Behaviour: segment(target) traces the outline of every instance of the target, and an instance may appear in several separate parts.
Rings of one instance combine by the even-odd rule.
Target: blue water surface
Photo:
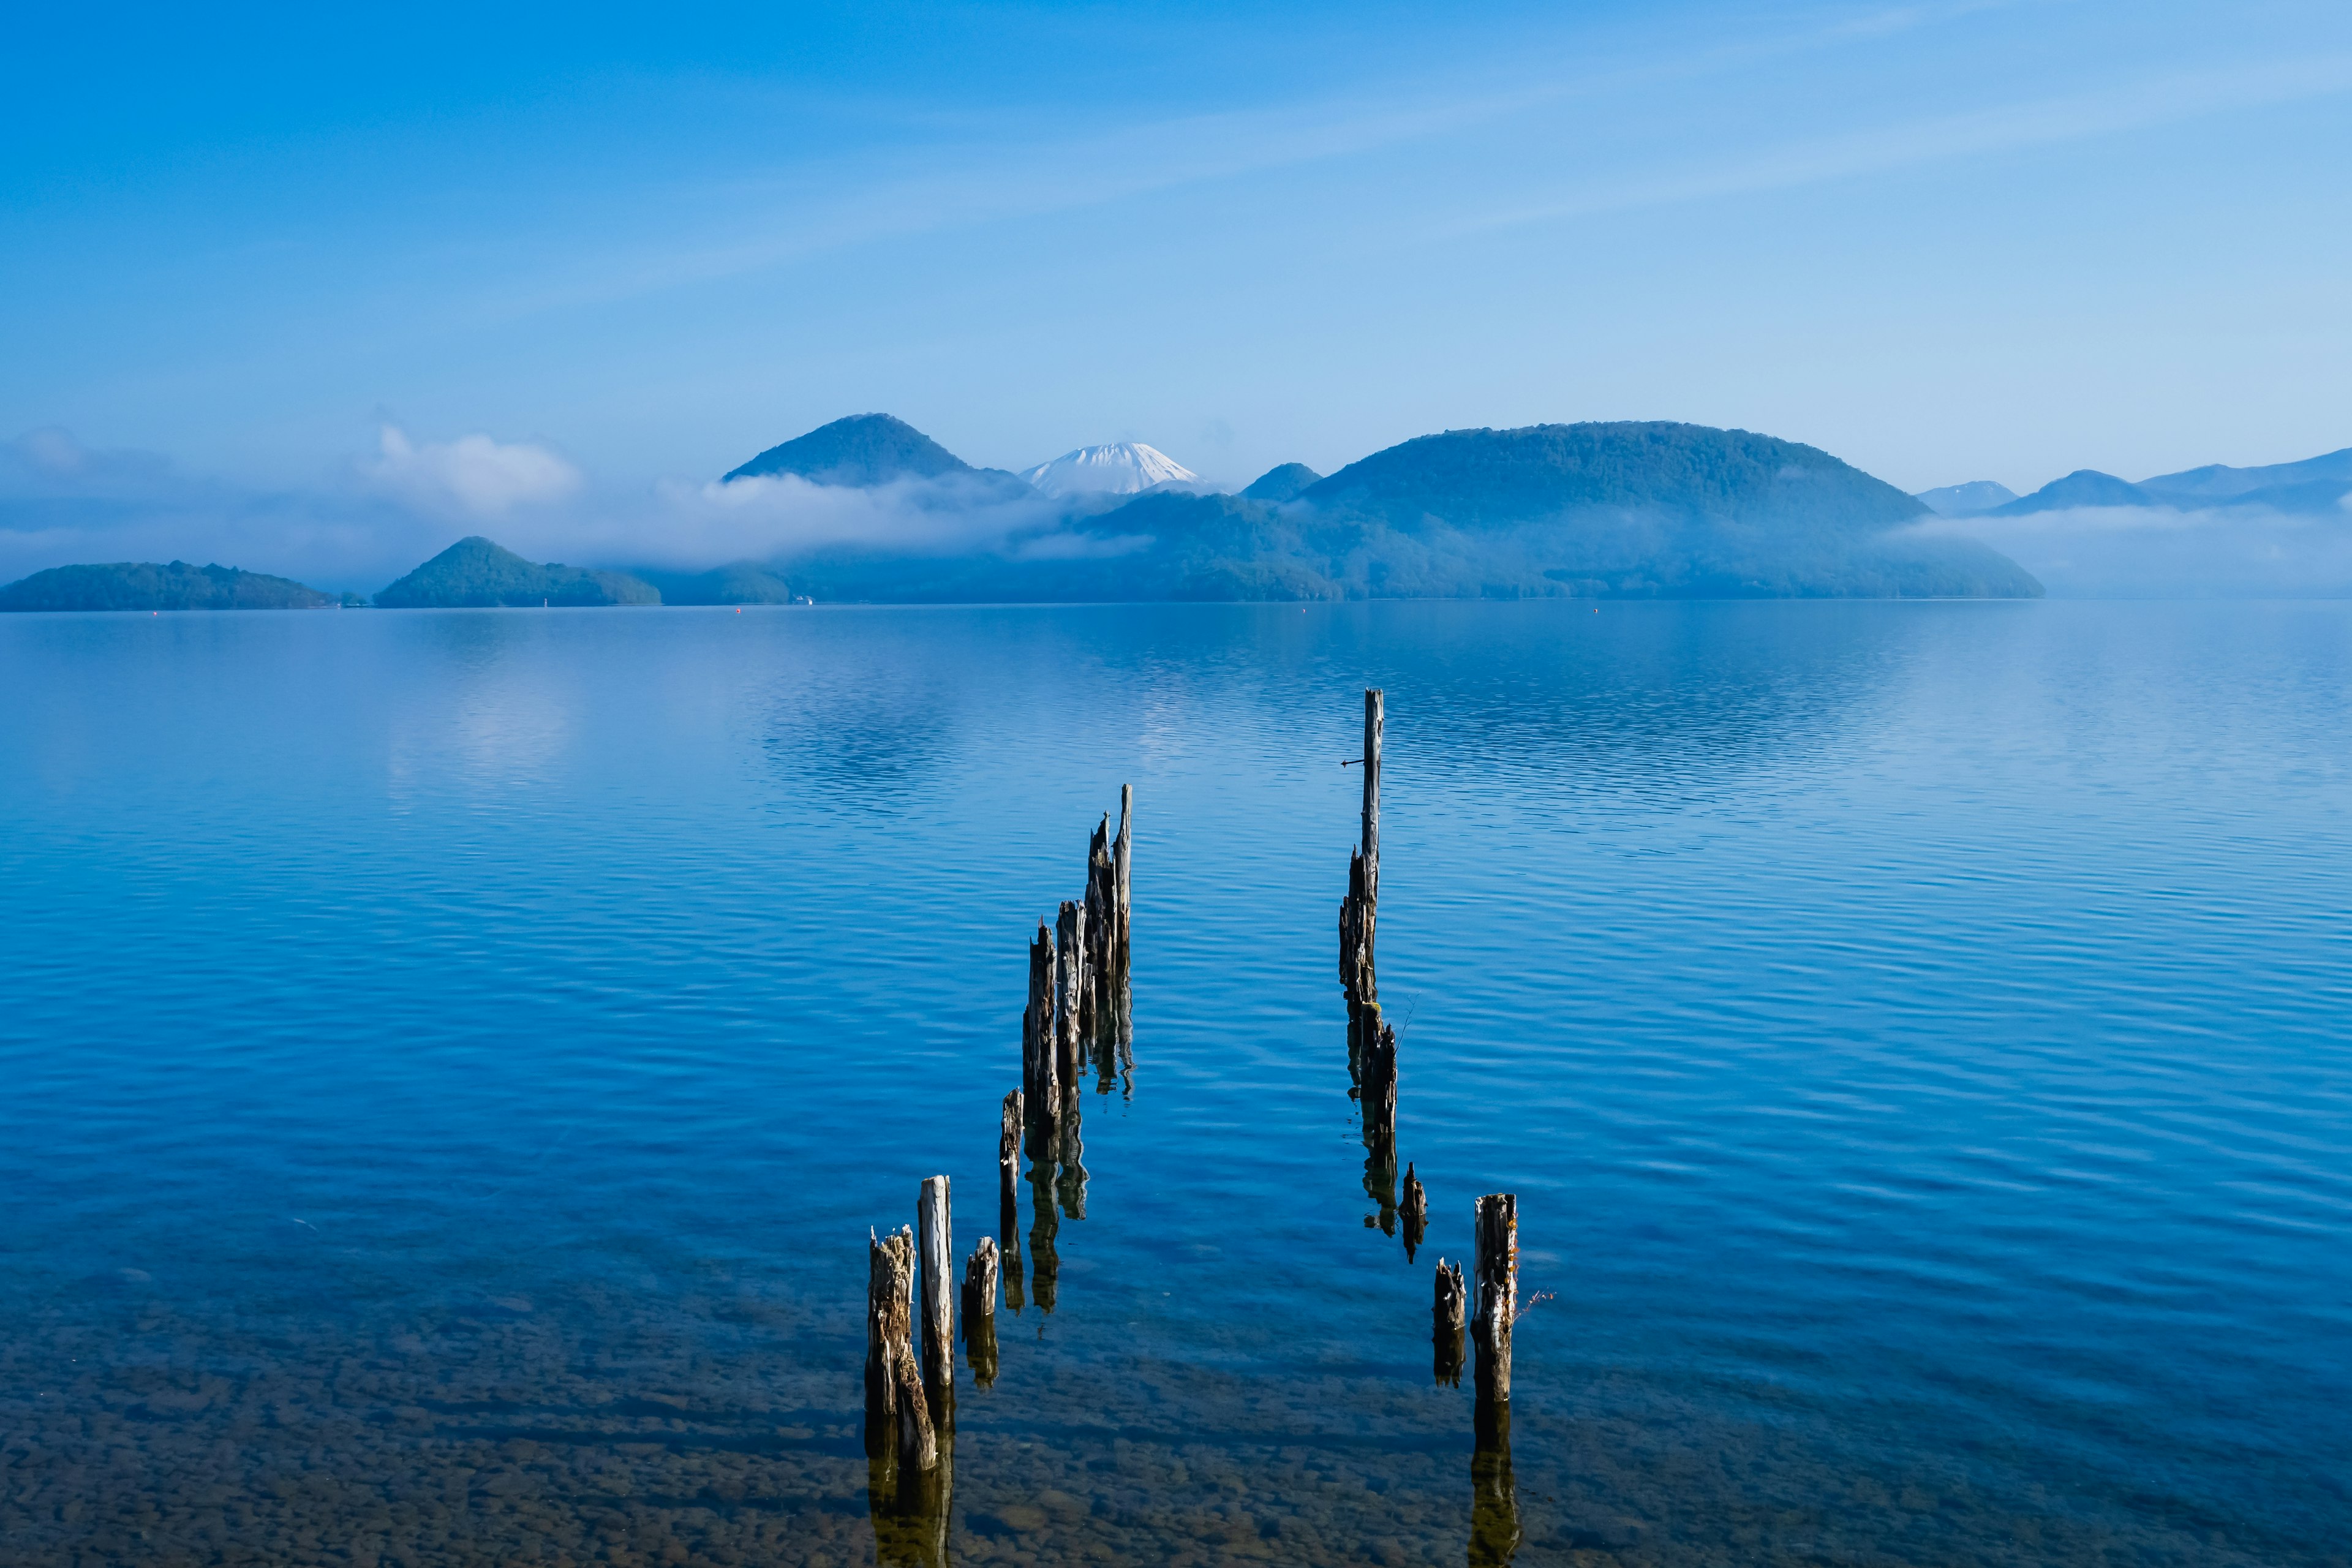
[[[1509,1522],[1520,1563],[2345,1563],[2352,1516],[2351,605],[1403,604],[0,616],[0,1559],[9,1563],[866,1563],[906,1550],[871,1518],[859,1423],[867,1230],[909,1223],[922,1176],[951,1176],[959,1249],[995,1233],[998,1102],[1017,1083],[1029,935],[1084,884],[1087,836],[1134,785],[1134,1068],[1086,1097],[1083,1195],[1054,1215],[1055,1310],[1000,1312],[1001,1374],[961,1389],[944,1556],[985,1563],[1458,1562],[1475,1555],[1470,1395],[1431,1376],[1432,1265],[1465,1254],[1475,1194],[1517,1193],[1522,1249]],[[1402,1039],[1399,1146],[1430,1192],[1431,1236],[1412,1262],[1368,1190],[1336,966],[1363,688],[1387,692],[1380,984]]]

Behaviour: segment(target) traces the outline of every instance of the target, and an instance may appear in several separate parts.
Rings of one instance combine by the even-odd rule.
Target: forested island
[[[0,611],[78,611],[264,609],[303,609],[332,606],[349,596],[331,595],[289,579],[213,564],[199,567],[175,560],[168,563],[131,563],[66,565],[39,572],[0,588]]]

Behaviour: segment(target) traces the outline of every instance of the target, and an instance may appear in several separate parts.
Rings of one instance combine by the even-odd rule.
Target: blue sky
[[[1819,445],[1910,489],[1985,476],[2023,489],[2083,465],[2136,477],[2199,463],[2284,461],[2352,442],[2352,6],[2063,3],[1629,6],[1141,5],[241,12],[44,7],[17,15],[0,60],[0,438],[60,430],[84,447],[148,453],[187,482],[291,494],[382,464],[386,424],[419,451],[477,437],[553,452],[597,495],[709,478],[770,444],[847,412],[898,412],[974,463],[1019,468],[1085,442],[1139,438],[1235,483],[1289,458],[1328,469],[1403,437],[1444,427],[1629,416],[1737,425]]]

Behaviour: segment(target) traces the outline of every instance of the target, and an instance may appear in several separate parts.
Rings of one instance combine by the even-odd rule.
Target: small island
[[[293,580],[214,564],[200,567],[175,560],[168,563],[131,563],[65,565],[39,572],[0,588],[0,611],[136,611],[322,608],[346,602]]]

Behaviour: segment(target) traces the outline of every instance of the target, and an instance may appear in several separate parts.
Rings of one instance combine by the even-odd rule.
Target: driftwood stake
[[[903,1479],[908,1469],[929,1470],[938,1464],[937,1433],[921,1394],[920,1372],[911,1350],[903,1343],[896,1347],[896,1375],[906,1394],[898,1401],[897,1438],[898,1456]]]
[[[998,1371],[998,1351],[995,1328],[995,1308],[999,1274],[999,1254],[995,1241],[983,1236],[967,1261],[961,1290],[962,1324],[968,1361],[973,1371],[976,1384],[983,1389],[992,1385]]]
[[[1450,1264],[1441,1258],[1436,1265],[1433,1314],[1433,1369],[1436,1383],[1457,1387],[1464,1361],[1466,1310],[1465,1282],[1459,1264]]]
[[[866,1440],[869,1456],[886,1456],[893,1450],[898,1405],[910,1396],[919,1400],[919,1384],[899,1384],[898,1352],[907,1343],[910,1331],[910,1296],[914,1268],[914,1244],[911,1232],[904,1229],[885,1238],[869,1232],[869,1278]]]
[[[954,1398],[952,1310],[952,1247],[949,1178],[943,1174],[926,1178],[921,1185],[919,1213],[922,1280],[922,1363],[932,1425],[942,1429],[951,1424]]]
[[[1475,1267],[1476,1299],[1472,1333],[1477,1349],[1477,1394],[1482,1408],[1506,1406],[1510,1396],[1513,1326],[1517,1316],[1517,1220],[1515,1194],[1496,1194],[1478,1197],[1474,1207],[1475,1249]]]
[[[1364,694],[1363,766],[1360,850],[1365,863],[1365,889],[1368,918],[1364,929],[1368,958],[1372,946],[1373,925],[1370,916],[1376,911],[1379,894],[1379,810],[1384,723],[1384,691],[1369,688]]]

